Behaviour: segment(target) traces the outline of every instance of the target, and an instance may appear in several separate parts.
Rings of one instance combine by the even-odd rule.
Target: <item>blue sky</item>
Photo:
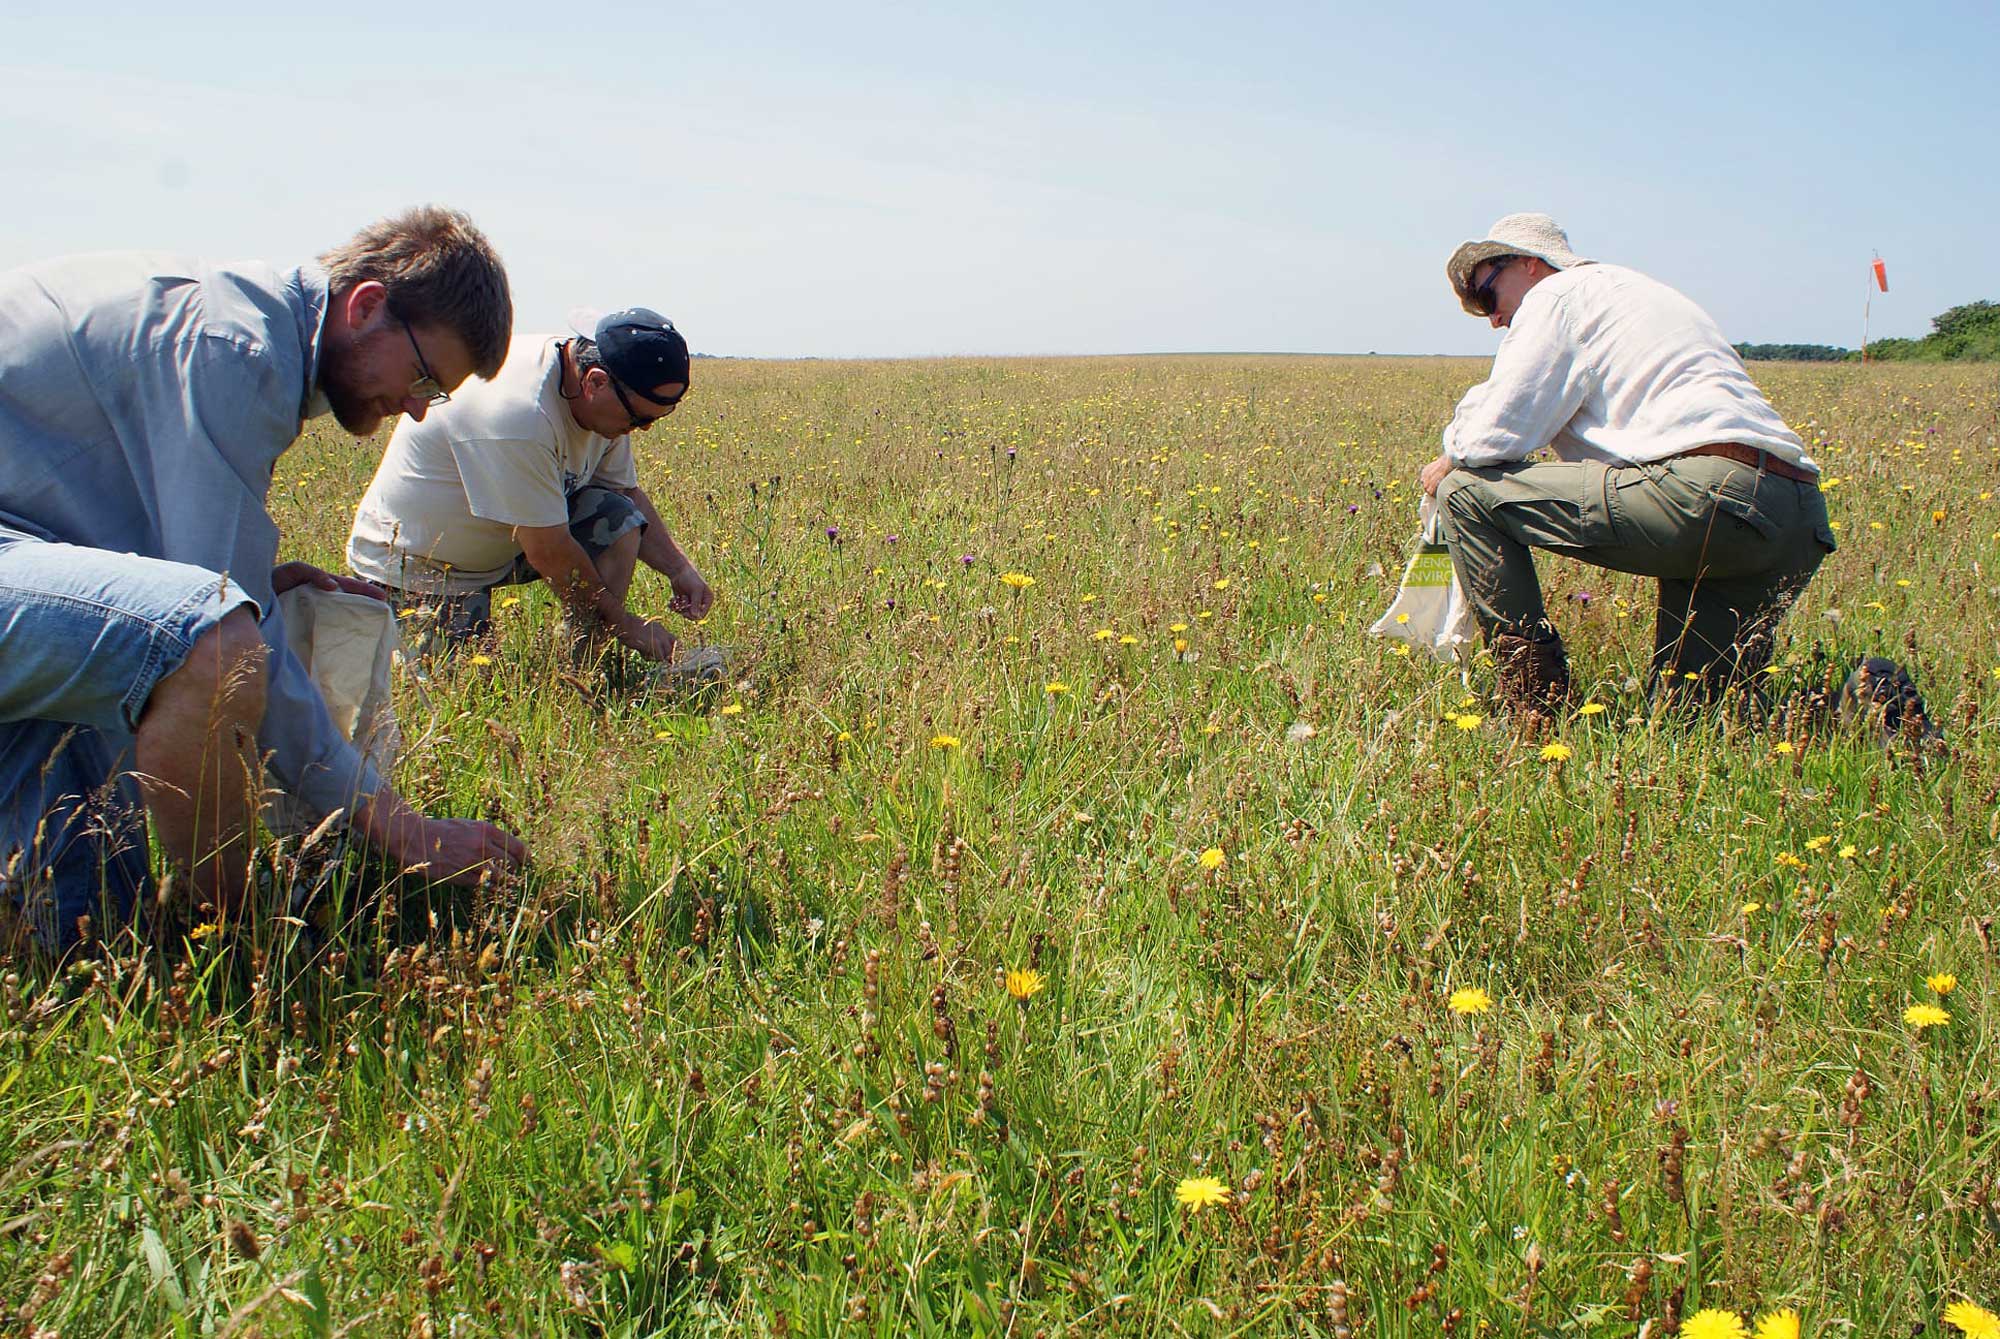
[[[1441,275],[1451,248],[1513,209],[1554,213],[1581,254],[1638,266],[1697,298],[1737,340],[1858,343],[1871,254],[1886,258],[1892,291],[1874,300],[1871,336],[1922,334],[1945,306],[2000,295],[1994,260],[2000,101],[1986,93],[2000,10],[1976,3],[1867,7],[1840,3],[1658,7],[1247,4],[1237,12],[1183,4],[620,4],[354,5],[275,15],[265,3],[105,4],[0,0],[1,267],[68,251],[139,247],[295,262],[400,205],[433,199],[471,212],[507,257],[523,326],[556,329],[574,306],[652,305],[675,317],[700,351],[750,356],[1094,353],[1193,350],[1489,353],[1498,337],[1458,310]]]

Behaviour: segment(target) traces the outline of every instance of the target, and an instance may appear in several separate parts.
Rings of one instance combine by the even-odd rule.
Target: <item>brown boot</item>
[[[1550,719],[1560,714],[1568,701],[1571,686],[1565,650],[1559,637],[1540,642],[1505,634],[1492,638],[1491,649],[1496,660],[1497,696],[1509,711],[1533,718]]]

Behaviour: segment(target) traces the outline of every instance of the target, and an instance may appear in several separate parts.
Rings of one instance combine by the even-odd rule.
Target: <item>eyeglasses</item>
[[[420,377],[412,382],[408,394],[413,397],[423,397],[429,405],[436,406],[450,402],[451,397],[433,373],[415,337],[409,322],[399,314],[397,318],[402,325],[415,353],[421,373]]]
[[[1508,255],[1495,258],[1485,280],[1471,289],[1470,295],[1481,315],[1492,316],[1497,308],[1497,298],[1494,290],[1498,277],[1518,256]]]
[[[669,398],[656,401],[667,406],[665,412],[655,415],[643,416],[636,412],[619,381],[607,368],[606,377],[630,423],[631,430],[641,430],[648,427],[674,412],[686,390]]]

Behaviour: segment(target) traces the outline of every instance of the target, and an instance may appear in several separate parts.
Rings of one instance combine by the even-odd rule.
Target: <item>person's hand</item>
[[[1420,474],[1420,484],[1425,495],[1434,497],[1438,486],[1456,467],[1447,456],[1441,455],[1424,466]]]
[[[713,604],[713,592],[701,573],[689,562],[669,579],[674,594],[669,606],[673,611],[697,622],[706,617]]]
[[[485,874],[497,879],[518,871],[528,860],[528,849],[518,838],[488,822],[463,819],[426,818],[398,832],[410,834],[397,843],[406,849],[387,852],[407,870],[420,870],[433,880],[464,887],[476,887]]]
[[[620,639],[630,648],[648,659],[663,665],[671,663],[678,653],[678,641],[663,625],[650,620],[644,620]]]
[[[518,838],[488,822],[473,820],[427,818],[386,787],[358,805],[353,823],[372,847],[405,870],[421,872],[438,881],[469,887],[476,886],[483,874],[499,878],[519,870],[529,859],[528,849]]]
[[[385,602],[391,597],[386,589],[374,583],[358,578],[337,575],[303,562],[294,561],[279,565],[272,570],[272,586],[275,594],[282,594],[288,590],[308,584],[320,590],[337,591],[366,596]]]

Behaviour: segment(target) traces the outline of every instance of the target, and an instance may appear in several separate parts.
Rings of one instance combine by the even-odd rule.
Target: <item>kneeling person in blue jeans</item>
[[[672,413],[689,388],[690,356],[684,337],[657,312],[631,307],[597,320],[591,336],[517,335],[501,376],[469,390],[421,421],[401,423],[355,516],[347,552],[351,569],[421,606],[432,606],[447,637],[479,635],[488,628],[494,589],[545,578],[559,598],[575,631],[609,637],[656,663],[675,662],[678,641],[666,627],[629,610],[627,599],[636,568],[641,561],[669,579],[672,610],[698,621],[714,600],[707,582],[677,543],[638,479],[631,438]]]
[[[504,272],[486,240],[461,214],[425,207],[371,226],[315,263],[284,270],[136,255],[84,256],[0,274],[0,906],[19,913],[48,950],[66,952],[87,920],[103,932],[148,890],[147,813],[171,864],[191,876],[195,902],[232,916],[243,905],[262,765],[318,818],[345,811],[364,840],[398,863],[466,884],[526,860],[520,841],[487,823],[426,818],[406,804],[343,737],[286,641],[275,594],[304,583],[338,589],[341,580],[303,563],[276,564],[279,534],[264,504],[276,459],[297,439],[306,418],[330,412],[347,432],[369,435],[393,412],[420,418],[475,373],[491,376],[504,357],[512,307]]]
[[[1487,237],[1462,244],[1448,262],[1447,274],[1465,309],[1506,330],[1488,379],[1465,394],[1443,436],[1443,453],[1421,471],[1421,486],[1437,499],[1454,568],[1496,659],[1499,696],[1529,716],[1555,710],[1570,691],[1566,652],[1545,610],[1531,551],[1537,547],[1593,565],[1655,578],[1660,582],[1651,678],[1709,698],[1746,681],[1771,658],[1773,628],[1834,546],[1815,463],[1750,378],[1714,321],[1684,295],[1638,272],[1577,257],[1561,229],[1545,214],[1514,214],[1495,222]],[[1558,459],[1531,463],[1526,457],[1547,445]]]

